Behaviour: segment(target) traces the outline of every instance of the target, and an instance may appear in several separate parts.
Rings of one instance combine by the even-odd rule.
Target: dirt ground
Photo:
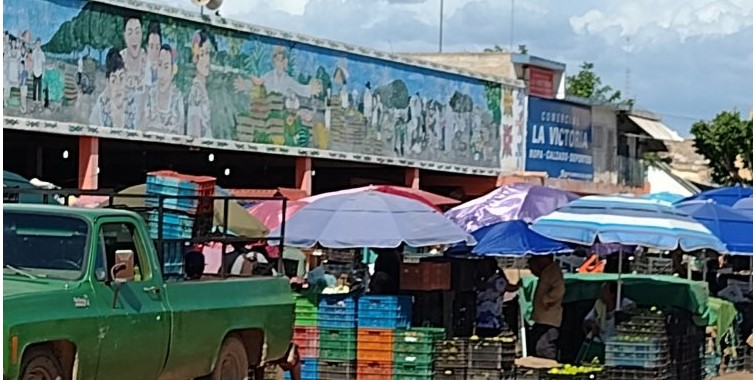
[[[753,373],[747,372],[739,372],[735,373],[731,373],[713,378],[710,380],[752,380],[754,377]]]

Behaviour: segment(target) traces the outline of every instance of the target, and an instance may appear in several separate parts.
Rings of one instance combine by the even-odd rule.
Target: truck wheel
[[[24,356],[22,362],[20,380],[61,380],[63,377],[62,367],[58,358],[54,355],[52,351],[43,347],[31,348]]]
[[[249,368],[249,363],[245,347],[242,341],[237,336],[229,336],[224,341],[219,352],[213,373],[211,375],[211,380],[244,380],[248,378]]]

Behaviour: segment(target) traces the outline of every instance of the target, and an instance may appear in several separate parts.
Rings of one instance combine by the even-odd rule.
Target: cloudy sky
[[[747,116],[752,107],[753,59],[753,5],[751,0],[635,0],[631,1],[613,0],[515,0],[514,45],[527,44],[530,54],[566,63],[569,73],[574,73],[583,61],[593,62],[604,82],[635,97],[637,106],[661,114],[667,124],[687,137],[691,123],[699,119],[710,119],[723,109],[737,109]],[[437,51],[439,22],[439,0],[225,0],[221,11],[223,16],[274,28],[283,29],[393,52]],[[510,46],[511,0],[444,0],[444,50],[474,52],[498,44],[506,48]],[[147,0],[186,8],[191,7],[189,0]]]

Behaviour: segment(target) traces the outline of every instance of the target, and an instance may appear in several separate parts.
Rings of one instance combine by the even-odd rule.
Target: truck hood
[[[26,296],[54,292],[77,287],[77,284],[73,284],[67,281],[47,279],[31,279],[10,275],[3,275],[3,296],[4,300]]]

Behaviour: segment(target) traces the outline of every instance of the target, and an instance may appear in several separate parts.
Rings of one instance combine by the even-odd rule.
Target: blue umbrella
[[[576,200],[536,220],[531,227],[535,231],[552,239],[589,246],[596,242],[607,243],[620,243],[624,245],[635,245],[663,250],[672,250],[680,248],[684,251],[694,251],[706,248],[726,254],[726,247],[710,230],[681,211],[664,202],[624,196],[588,196]]]
[[[678,203],[675,207],[684,212],[705,226],[724,243],[729,254],[736,255],[753,255],[753,219],[745,214],[726,206],[716,203],[711,200],[705,201],[696,200]]]
[[[302,208],[285,223],[285,244],[293,247],[308,248],[318,244],[327,248],[340,249],[370,247],[375,248],[395,248],[403,243],[415,247],[453,244],[461,241],[473,246],[476,242],[474,238],[441,214],[421,202],[400,196],[374,191],[329,196],[319,199]],[[271,233],[271,236],[280,236],[280,227]]]
[[[727,206],[732,206],[741,199],[751,197],[753,196],[752,188],[740,186],[732,186],[730,187],[724,187],[706,191],[701,193],[684,199],[682,202],[693,200],[708,200],[710,199],[717,203]]]
[[[685,197],[676,193],[666,192],[661,192],[659,193],[655,193],[643,195],[642,198],[646,199],[664,201],[664,202],[673,203],[680,201]]]
[[[480,228],[471,234],[479,243],[473,248],[472,253],[479,256],[510,256],[541,255],[571,253],[573,250],[567,244],[554,240],[550,239],[531,230],[525,222],[520,220],[514,220],[512,221],[502,222]]]
[[[752,217],[753,209],[753,198],[752,196],[750,197],[741,199],[736,202],[733,206],[734,209],[746,212],[751,214]]]

